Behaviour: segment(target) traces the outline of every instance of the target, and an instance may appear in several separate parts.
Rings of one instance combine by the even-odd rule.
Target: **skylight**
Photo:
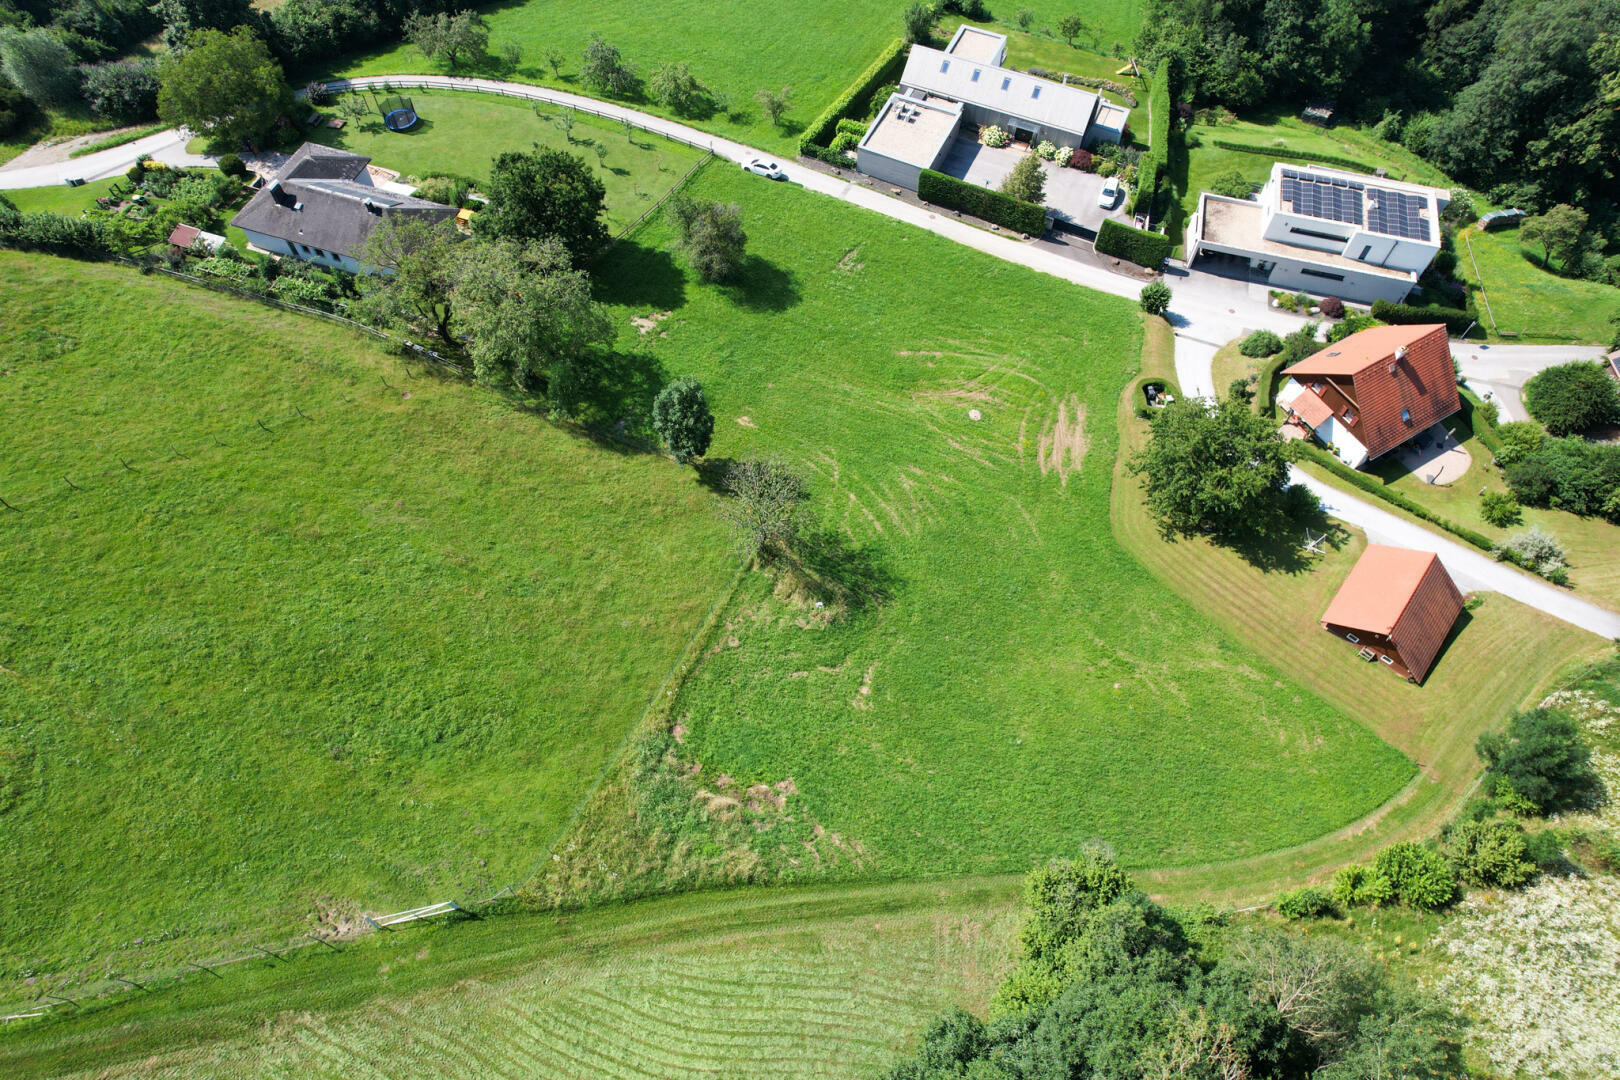
[[[941,62],[940,71],[942,73],[947,73],[949,66],[949,59]]]
[[[981,72],[979,69],[975,69],[970,76],[970,81],[975,82],[979,80]]]
[[[1031,98],[1038,98],[1040,94],[1041,87],[1037,85],[1032,90]]]
[[[1010,77],[1004,77],[1001,88],[1005,92],[1010,86]]]

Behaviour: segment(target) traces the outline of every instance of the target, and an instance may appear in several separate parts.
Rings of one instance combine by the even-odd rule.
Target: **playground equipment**
[[[378,105],[379,111],[383,117],[385,125],[390,131],[401,132],[409,130],[419,121],[411,97],[394,94],[381,99]]]

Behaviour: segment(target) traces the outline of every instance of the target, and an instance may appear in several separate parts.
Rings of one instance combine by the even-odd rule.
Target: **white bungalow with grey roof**
[[[1450,191],[1341,170],[1276,164],[1256,200],[1244,200],[1203,192],[1184,242],[1190,263],[1211,252],[1242,257],[1274,287],[1365,303],[1380,299],[1402,302],[1441,249],[1440,215],[1450,200]]]
[[[975,138],[980,127],[994,124],[1007,130],[1015,141],[1033,143],[1043,140],[1074,148],[1121,141],[1128,112],[1088,90],[1004,68],[1007,37],[963,24],[944,50],[913,44],[898,89],[883,106],[856,150],[859,171],[915,191],[921,169],[939,169],[959,130]]]
[[[230,222],[244,231],[250,244],[265,251],[355,272],[379,269],[362,266],[355,254],[382,220],[401,215],[421,216],[433,220],[448,220],[456,216],[458,209],[376,186],[368,166],[371,158],[306,142],[288,160],[273,180],[265,184]]]

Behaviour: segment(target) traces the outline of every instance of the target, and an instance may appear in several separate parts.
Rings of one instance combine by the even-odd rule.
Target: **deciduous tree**
[[[443,58],[453,72],[461,60],[482,58],[487,53],[488,30],[481,16],[473,10],[463,10],[456,13],[415,14],[407,17],[404,26],[405,37],[429,59]]]
[[[1149,443],[1131,460],[1130,471],[1143,478],[1147,506],[1166,536],[1210,535],[1223,540],[1240,539],[1264,532],[1288,483],[1288,468],[1283,445],[1273,421],[1232,400],[1215,406],[1197,398],[1184,398],[1154,412]]]
[[[1487,769],[1487,786],[1492,790],[1505,780],[1516,794],[1546,813],[1577,805],[1601,785],[1592,764],[1592,756],[1575,721],[1566,714],[1551,709],[1539,708],[1515,714],[1505,732],[1490,732],[1479,737],[1476,748]]]
[[[604,40],[599,33],[593,34],[584,52],[581,79],[585,85],[612,96],[629,97],[637,90],[638,81],[634,67],[624,60],[617,48]]]
[[[714,418],[701,385],[693,378],[679,378],[664,387],[653,401],[651,421],[654,430],[678,463],[684,464],[705,454],[710,444],[714,427]]]
[[[1586,212],[1569,204],[1558,204],[1543,214],[1525,219],[1518,233],[1522,242],[1542,246],[1544,251],[1543,267],[1547,267],[1551,258],[1556,257],[1566,272],[1571,272],[1576,268],[1588,219]]]
[[[43,28],[23,30],[7,27],[0,29],[0,73],[37,105],[59,107],[71,104],[78,98],[80,85],[75,56],[54,31]]]
[[[483,237],[526,242],[557,238],[578,266],[596,256],[609,237],[602,220],[606,187],[581,158],[561,151],[542,148],[531,152],[505,152],[495,159],[488,182],[482,187],[489,203],[473,220],[474,232]]]
[[[373,318],[385,325],[428,326],[445,344],[456,344],[451,330],[457,251],[463,238],[448,222],[428,220],[419,215],[385,216],[356,253],[363,265],[391,269],[393,274],[364,274],[356,278],[362,297]]]
[[[246,27],[238,27],[228,34],[215,30],[200,31],[189,37],[187,51],[167,57],[159,66],[158,114],[164,122],[185,126],[202,135],[230,144],[258,139],[267,133],[291,104],[291,95],[280,65],[271,56],[265,44]]]
[[[740,206],[699,199],[680,194],[670,201],[670,216],[676,225],[681,245],[691,265],[704,281],[717,281],[727,279],[740,268],[745,256],[747,237],[742,225]]]
[[[648,87],[654,99],[679,115],[691,115],[703,111],[711,99],[707,88],[691,73],[687,64],[683,62],[668,62],[656,69],[649,81]]]
[[[808,484],[801,472],[781,457],[771,456],[750,458],[730,464],[722,484],[730,497],[720,503],[721,514],[730,525],[739,547],[745,555],[767,561],[789,553],[801,537],[808,524],[807,503],[809,496]]]
[[[1045,174],[1038,156],[1032,152],[1019,159],[1012,170],[1002,182],[1000,189],[1003,193],[1030,203],[1040,204],[1044,202],[1045,190]]]
[[[1620,387],[1608,373],[1604,364],[1593,361],[1575,361],[1542,370],[1525,383],[1524,396],[1527,409],[1554,437],[1581,434],[1600,425],[1620,422]]]
[[[792,107],[792,86],[786,85],[775,91],[768,88],[763,88],[756,92],[755,97],[763,112],[773,125],[779,125],[782,117]]]

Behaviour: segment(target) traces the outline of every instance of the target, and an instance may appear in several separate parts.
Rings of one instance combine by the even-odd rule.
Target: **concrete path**
[[[168,164],[182,166],[213,166],[218,159],[210,156],[190,154],[185,150],[191,136],[182,129],[170,129],[121,146],[64,161],[29,167],[0,166],[0,191],[61,185],[70,178],[91,181],[124,174],[137,160],[147,158]]]

